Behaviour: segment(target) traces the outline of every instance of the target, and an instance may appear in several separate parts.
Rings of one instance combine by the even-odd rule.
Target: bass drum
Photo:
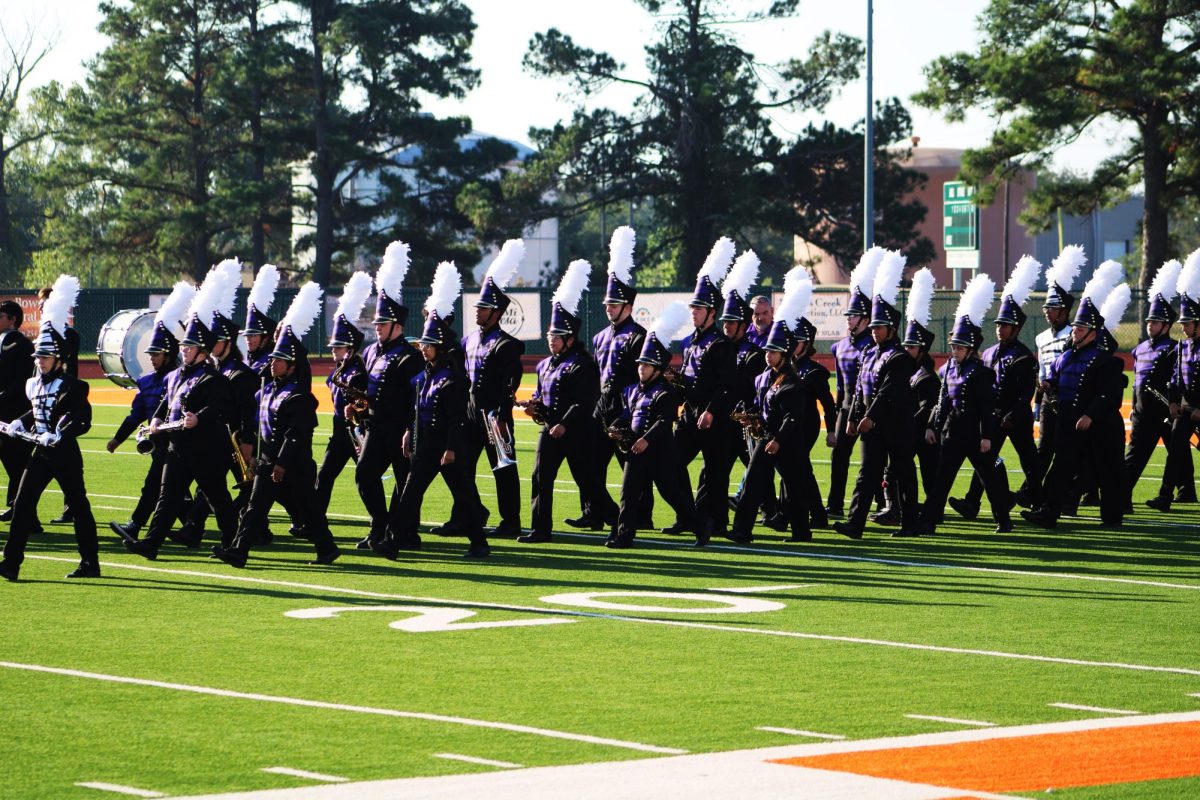
[[[153,370],[149,355],[143,352],[150,342],[153,332],[156,312],[148,309],[126,309],[114,314],[101,328],[97,345],[97,352],[100,365],[107,377],[119,386],[126,388],[135,388],[137,379]]]

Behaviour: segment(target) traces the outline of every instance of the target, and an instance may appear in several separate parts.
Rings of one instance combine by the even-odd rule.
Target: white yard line
[[[262,768],[261,772],[281,775],[329,783],[338,783],[349,782],[351,779],[343,777],[314,772],[279,766],[274,767]]]
[[[320,595],[331,593],[390,600],[404,600],[424,604],[441,604],[460,607],[481,608],[596,618],[617,621],[734,633],[834,642],[962,655],[967,655],[1077,666],[1200,676],[1200,669],[1112,662],[933,645],[917,643],[756,628],[665,619],[648,618],[544,607],[391,594],[333,586],[267,579],[237,574],[224,574],[105,561],[100,563],[106,568],[185,576],[265,586],[280,586],[311,591]],[[75,564],[73,559],[51,556],[33,555],[26,558]]]
[[[846,736],[787,728],[768,726],[758,726],[756,730],[767,732],[806,737],[830,740],[845,740]]]
[[[157,798],[166,797],[163,793],[110,783],[102,782],[77,782],[76,786],[121,794],[131,796],[146,798]]]
[[[523,765],[515,763],[450,753],[435,753],[432,757],[481,765],[507,769],[516,769],[523,768]]]
[[[800,584],[754,587],[730,588],[710,588],[708,591],[729,593],[734,594],[761,593],[813,587],[820,585],[815,583]]]
[[[1049,706],[1063,709],[1085,711],[1104,714],[1115,715],[1140,715],[1142,712],[1137,711],[1099,707],[1058,702],[1048,704]]]
[[[659,754],[684,754],[686,750],[656,746],[640,743],[508,723],[420,712],[362,706],[215,688],[37,665],[0,661],[0,668],[5,668],[117,683],[143,686],[206,695],[337,711],[405,718],[513,732]]]
[[[975,727],[996,727],[995,723],[983,721],[916,714],[905,714],[904,717],[912,719],[939,722]]]

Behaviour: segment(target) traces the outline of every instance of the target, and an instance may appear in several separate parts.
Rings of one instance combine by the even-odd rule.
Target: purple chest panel
[[[454,377],[454,372],[448,363],[431,372],[423,371],[414,379],[417,401],[417,420],[420,425],[427,426],[434,422],[434,417],[437,406],[437,397],[439,393]]]
[[[735,355],[736,366],[740,369],[745,367],[749,359],[756,354],[761,352],[761,348],[748,339],[748,337],[743,337],[737,344],[737,349]]]
[[[640,434],[645,433],[652,421],[653,407],[658,398],[667,390],[664,384],[659,380],[647,387],[639,383],[629,386],[624,391],[625,402],[630,414],[630,426],[633,431]]]
[[[832,349],[834,359],[839,390],[851,392],[856,385],[862,354],[872,342],[870,334],[866,333],[853,337],[846,337],[835,343]]]
[[[183,418],[185,412],[184,405],[185,399],[205,373],[203,367],[195,367],[189,368],[181,367],[168,375],[166,392],[168,399],[168,417],[166,421],[171,422],[177,421]]]
[[[378,397],[380,389],[386,380],[387,373],[392,364],[400,359],[403,354],[403,348],[407,346],[403,339],[399,337],[382,346],[377,342],[372,344],[364,351],[363,359],[367,376],[367,391],[370,398],[374,399]]]
[[[1068,349],[1057,358],[1052,369],[1052,377],[1057,389],[1060,408],[1075,406],[1084,377],[1099,357],[1108,355],[1098,347],[1093,344],[1081,349]]]
[[[537,386],[535,395],[546,406],[553,409],[561,399],[559,386],[564,376],[577,366],[579,359],[578,353],[573,352],[562,358],[553,357],[545,359],[539,363],[536,369],[537,375]]]
[[[612,379],[620,360],[620,356],[627,346],[630,339],[634,338],[639,333],[639,326],[630,319],[626,319],[618,326],[609,325],[594,336],[592,341],[594,356],[600,372],[600,380],[602,384],[607,383]]]
[[[332,385],[333,372],[326,379],[326,384],[330,391],[332,401],[334,405],[335,417],[341,419],[349,402],[343,389]],[[342,368],[338,376],[340,381],[349,384],[353,378],[363,373],[363,365],[356,360]]]
[[[714,328],[710,328],[698,336],[692,334],[682,340],[683,354],[683,363],[681,373],[688,387],[694,384],[701,371],[703,357],[712,346],[719,338]]]
[[[1178,369],[1183,381],[1182,389],[1190,395],[1200,391],[1200,344],[1188,338],[1179,344],[1178,355]]]
[[[299,385],[293,381],[281,385],[271,380],[264,390],[259,391],[258,418],[259,434],[264,441],[271,441],[278,427],[278,419],[279,411],[283,403],[299,391]]]
[[[1155,339],[1148,339],[1141,342],[1133,349],[1132,354],[1134,358],[1134,391],[1136,392],[1154,369],[1156,364],[1164,357],[1169,357],[1176,345],[1174,340],[1166,336],[1162,336]]]
[[[1014,343],[1005,345],[997,344],[987,349],[982,355],[983,364],[994,371],[995,376],[994,386],[998,388],[1002,385],[1007,370],[1012,363],[1025,354],[1023,349]]]
[[[951,359],[946,362],[941,373],[944,384],[953,409],[960,411],[964,409],[968,400],[968,392],[970,377],[983,366],[979,360],[971,359],[962,364]]]
[[[464,339],[463,344],[466,360],[466,369],[468,377],[473,385],[477,383],[479,375],[485,365],[487,358],[501,338],[501,329],[497,326],[489,330],[486,334],[482,334],[479,330],[475,330]]]
[[[873,399],[880,382],[884,368],[891,359],[897,356],[899,346],[889,344],[884,346],[872,347],[865,351],[858,377],[858,386],[859,394],[868,402]]]

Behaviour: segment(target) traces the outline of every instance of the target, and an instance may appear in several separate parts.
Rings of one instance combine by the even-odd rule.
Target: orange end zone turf
[[[1190,722],[1113,728],[1089,731],[995,739],[973,742],[782,759],[774,763],[845,772],[967,790],[991,792],[1043,791],[1050,787],[1059,788],[1100,785],[1200,776],[1200,723]]]

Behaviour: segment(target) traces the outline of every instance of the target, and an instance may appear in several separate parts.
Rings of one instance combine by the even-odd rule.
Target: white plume
[[[211,268],[194,296],[188,309],[187,317],[188,321],[194,315],[206,326],[211,326],[214,312],[218,310],[222,295],[225,291],[225,286],[228,281],[228,272],[219,265]]]
[[[365,272],[354,272],[349,278],[343,289],[335,314],[335,318],[340,315],[345,317],[352,324],[357,321],[372,291],[373,285],[370,275]]]
[[[789,284],[785,276],[785,292],[774,317],[787,325],[789,329],[793,328],[799,320],[807,314],[813,291],[813,284],[811,278],[804,267],[797,267],[788,273],[789,277],[795,270],[800,270],[802,274]]]
[[[873,296],[877,296],[894,307],[899,291],[899,287],[907,261],[906,256],[897,251],[885,251],[877,267],[873,287]]]
[[[280,329],[290,327],[295,336],[302,337],[312,326],[321,311],[323,288],[315,282],[309,281],[302,286],[292,302],[280,323]]]
[[[188,309],[197,292],[196,287],[188,281],[179,281],[174,286],[171,293],[163,302],[156,314],[155,321],[157,326],[160,322],[172,335],[176,334],[176,327],[186,327]]]
[[[75,306],[80,290],[80,282],[77,277],[69,275],[60,275],[55,281],[50,294],[44,303],[41,312],[41,320],[43,324],[49,323],[60,335],[64,334],[71,310]]]
[[[736,258],[721,286],[721,295],[727,298],[732,291],[736,291],[742,300],[748,300],[747,294],[750,288],[756,281],[761,261],[753,250],[748,250]]]
[[[394,241],[387,246],[382,262],[376,274],[375,282],[377,291],[385,294],[392,300],[398,303],[401,301],[404,281],[410,265],[410,249],[408,244],[400,241]]]
[[[248,297],[247,308],[253,307],[263,314],[267,313],[271,306],[280,281],[280,274],[277,266],[266,264],[260,268],[254,281]]]
[[[735,243],[727,237],[721,237],[715,242],[697,275],[697,284],[701,277],[707,276],[714,286],[719,285],[727,273],[733,260],[736,249]]]
[[[667,306],[651,326],[651,331],[663,346],[669,346],[670,342],[678,337],[684,328],[690,321],[691,317],[689,308],[681,301],[675,301]]]
[[[1095,272],[1084,288],[1082,296],[1090,299],[1093,305],[1098,309],[1102,306],[1109,294],[1124,277],[1124,268],[1118,262],[1110,260],[1104,262],[1097,267]]]
[[[634,267],[633,257],[636,240],[636,235],[634,229],[628,226],[619,226],[613,232],[610,240],[608,272],[626,285],[632,285],[632,271]]]
[[[875,246],[864,252],[857,265],[852,271],[849,280],[849,290],[852,295],[859,289],[865,295],[870,296],[873,290],[876,271],[881,260],[886,252],[883,247]]]
[[[236,302],[237,290],[241,284],[241,265],[237,258],[222,260],[215,268],[222,275],[218,284],[219,292],[216,297],[215,309],[225,317],[232,319]],[[203,320],[208,324],[209,320]]]
[[[1156,295],[1160,295],[1168,302],[1174,299],[1178,294],[1177,286],[1183,267],[1178,260],[1169,260],[1162,265],[1157,272],[1150,286],[1148,295],[1152,300]]]
[[[1017,306],[1023,306],[1036,285],[1042,265],[1032,256],[1024,255],[1019,260],[1001,292],[1001,297],[1008,296],[1012,297]]]
[[[1200,302],[1200,248],[1188,256],[1177,283],[1177,291],[1182,295],[1186,294],[1190,300]]]
[[[956,318],[966,317],[977,326],[981,326],[994,301],[995,287],[994,281],[984,274],[979,274],[971,279],[963,291],[956,312]]]
[[[783,282],[783,288],[785,297],[789,292],[793,291],[793,286],[798,286],[800,282],[806,279],[811,282],[811,276],[807,268],[801,265],[796,265],[785,274]]]
[[[591,270],[591,265],[586,260],[578,259],[571,262],[564,273],[552,298],[551,302],[560,304],[569,314],[576,315],[582,294],[587,288]]]
[[[427,299],[424,305],[425,310],[436,314],[444,321],[454,310],[455,303],[461,293],[462,287],[462,278],[455,264],[449,261],[438,263],[431,285],[431,294]]]
[[[1100,313],[1104,320],[1105,327],[1113,334],[1118,328],[1130,303],[1132,295],[1131,290],[1127,283],[1122,283],[1111,290],[1100,309]]]
[[[526,248],[522,239],[510,239],[505,242],[497,256],[489,266],[485,275],[485,281],[489,276],[501,291],[506,290],[511,282],[525,256]]]
[[[1082,268],[1088,261],[1082,245],[1067,245],[1053,261],[1051,266],[1046,272],[1047,288],[1057,283],[1065,292],[1071,292],[1075,281],[1079,275]]]
[[[917,322],[924,327],[928,328],[931,312],[931,305],[934,294],[935,282],[934,275],[929,267],[923,267],[914,274],[910,291],[907,299],[906,314],[908,320]]]

